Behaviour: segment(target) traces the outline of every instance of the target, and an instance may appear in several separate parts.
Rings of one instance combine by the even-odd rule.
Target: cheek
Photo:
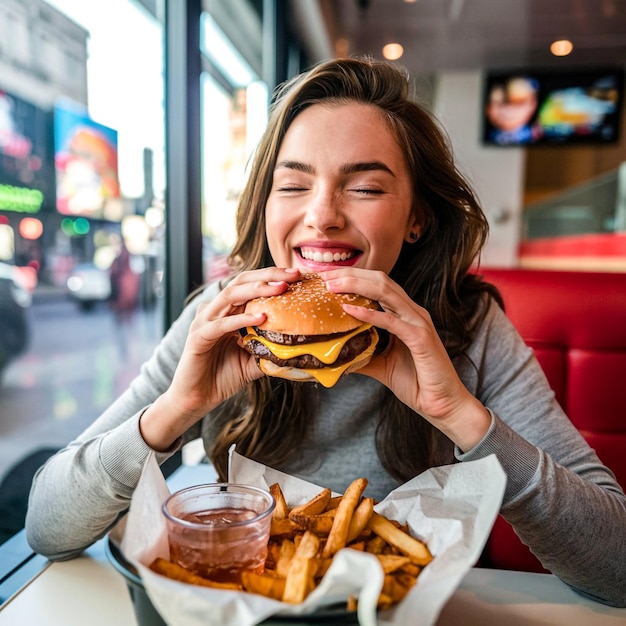
[[[285,237],[289,230],[289,226],[287,216],[281,213],[272,203],[268,202],[266,206],[265,218],[266,226],[266,237],[271,254],[276,264],[280,266],[282,257],[284,255]]]
[[[371,255],[370,260],[371,265],[369,269],[375,269],[384,271],[388,274],[395,264],[400,253],[404,239],[404,226],[399,224],[393,226],[388,223],[383,224],[372,225],[372,229],[369,234],[369,241],[373,243],[370,251]]]

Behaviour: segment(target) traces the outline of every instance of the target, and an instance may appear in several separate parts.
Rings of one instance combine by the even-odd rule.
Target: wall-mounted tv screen
[[[597,144],[611,144],[619,141],[621,108],[623,103],[624,77],[623,70],[619,68],[552,71],[544,70],[539,71],[527,70],[489,72],[485,75],[482,120],[482,140],[484,144],[499,146]]]

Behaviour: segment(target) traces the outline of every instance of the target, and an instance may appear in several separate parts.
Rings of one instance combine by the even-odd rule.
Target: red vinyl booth
[[[626,489],[626,274],[589,272],[481,268],[478,273],[498,287],[504,298],[506,313],[528,345],[532,347],[563,409],[604,463],[612,470],[621,486]],[[481,563],[485,567],[541,572],[545,571],[539,562],[519,539],[507,522],[499,516],[485,548]]]

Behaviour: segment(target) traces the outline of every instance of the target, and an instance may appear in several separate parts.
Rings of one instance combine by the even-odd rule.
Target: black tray
[[[141,578],[133,565],[126,560],[117,545],[109,537],[105,543],[105,551],[108,559],[118,572],[122,574],[126,580],[133,605],[138,626],[168,626],[155,608],[146,592]],[[342,604],[323,608],[309,615],[297,616],[290,615],[286,616],[275,615],[262,622],[263,626],[285,626],[289,624],[300,626],[320,626],[320,624],[339,625],[339,624],[349,626],[358,624],[357,616],[355,612],[346,611],[346,607]]]

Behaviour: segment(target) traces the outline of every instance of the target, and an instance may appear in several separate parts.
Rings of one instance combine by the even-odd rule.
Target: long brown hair
[[[236,272],[273,265],[265,234],[265,207],[270,191],[278,150],[290,124],[301,111],[314,104],[358,102],[371,104],[380,108],[404,152],[413,182],[413,213],[422,223],[422,235],[416,243],[405,243],[390,276],[401,285],[412,299],[427,309],[451,357],[463,356],[485,311],[485,293],[498,298],[496,290],[469,271],[486,240],[488,229],[487,221],[470,187],[456,168],[446,135],[432,116],[410,97],[408,76],[392,65],[368,59],[343,59],[323,62],[287,83],[277,92],[266,131],[257,149],[248,180],[239,202],[237,217],[238,238],[229,259]],[[217,434],[208,453],[219,472],[224,476],[227,449],[235,442],[239,452],[268,465],[278,467],[292,456],[305,436],[314,408],[312,386],[263,377],[219,407],[212,414]],[[385,409],[376,430],[376,444],[381,463],[398,480],[407,480],[426,468],[453,461],[452,443],[427,422],[397,400],[389,390],[385,390]]]

